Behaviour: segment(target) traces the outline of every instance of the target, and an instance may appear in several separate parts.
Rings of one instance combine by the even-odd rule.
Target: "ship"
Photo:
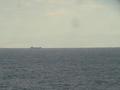
[[[32,49],[41,49],[43,47],[32,47],[34,46],[30,47]]]

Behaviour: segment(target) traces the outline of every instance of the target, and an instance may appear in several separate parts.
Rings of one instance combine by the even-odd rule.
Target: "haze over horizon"
[[[64,48],[69,48],[90,47],[120,47],[120,0],[0,0],[0,48],[13,48],[24,47],[22,48],[33,46],[39,46],[47,48],[49,47],[54,48],[59,48],[57,47]]]

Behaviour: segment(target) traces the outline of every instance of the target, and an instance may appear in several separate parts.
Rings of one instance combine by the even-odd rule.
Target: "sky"
[[[24,48],[33,46],[37,47],[52,48],[69,48],[90,47],[120,47],[120,13],[119,0],[0,0],[0,48]]]

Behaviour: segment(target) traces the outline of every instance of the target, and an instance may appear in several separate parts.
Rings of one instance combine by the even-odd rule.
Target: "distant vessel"
[[[32,49],[41,49],[43,47],[32,47],[34,46],[30,47]]]

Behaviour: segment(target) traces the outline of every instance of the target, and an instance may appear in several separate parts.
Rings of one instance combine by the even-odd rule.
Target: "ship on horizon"
[[[34,49],[41,49],[43,47],[34,47],[32,46],[29,48]]]

